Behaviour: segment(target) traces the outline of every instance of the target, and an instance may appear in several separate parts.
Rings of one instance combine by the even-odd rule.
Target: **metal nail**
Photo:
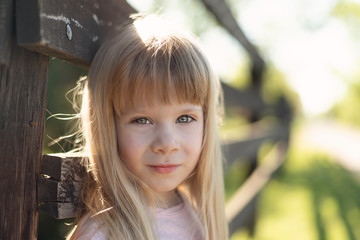
[[[72,38],[72,32],[71,28],[69,24],[66,25],[66,31],[67,37],[70,41]]]

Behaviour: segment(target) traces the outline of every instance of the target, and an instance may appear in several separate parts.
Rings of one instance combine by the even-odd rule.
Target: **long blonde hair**
[[[228,230],[224,210],[224,194],[222,164],[222,158],[217,127],[218,113],[221,108],[219,80],[212,72],[206,59],[194,37],[177,31],[164,25],[158,18],[148,17],[140,18],[124,26],[103,44],[93,60],[83,94],[82,108],[81,112],[83,133],[86,142],[85,149],[89,155],[88,167],[91,179],[85,186],[85,195],[84,199],[87,209],[87,216],[94,216],[106,227],[102,229],[109,239],[156,240],[152,218],[148,210],[150,205],[154,205],[151,189],[129,172],[118,155],[115,117],[120,117],[123,110],[133,107],[137,98],[150,103],[156,99],[168,104],[175,96],[180,102],[188,102],[201,105],[204,112],[204,132],[202,149],[198,163],[194,171],[179,188],[185,193],[193,204],[203,226],[205,240],[223,240],[228,239]],[[76,232],[80,231],[85,221],[80,221]]]

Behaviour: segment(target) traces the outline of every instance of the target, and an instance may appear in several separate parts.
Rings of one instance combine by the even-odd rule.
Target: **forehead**
[[[152,113],[156,112],[165,114],[170,113],[176,113],[174,114],[183,113],[203,113],[203,107],[197,103],[193,103],[184,101],[172,100],[166,103],[157,99],[150,102],[149,101],[145,101],[141,99],[137,99],[137,101],[135,100],[134,104],[130,105],[126,108],[121,110],[120,114],[123,115],[127,114],[140,113],[152,114]]]

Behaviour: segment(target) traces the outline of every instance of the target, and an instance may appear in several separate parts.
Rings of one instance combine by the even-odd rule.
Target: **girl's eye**
[[[195,119],[187,115],[183,115],[181,116],[177,119],[177,123],[189,123],[193,121]]]
[[[146,118],[137,118],[139,119],[135,119],[133,122],[140,124],[150,124],[150,121]]]

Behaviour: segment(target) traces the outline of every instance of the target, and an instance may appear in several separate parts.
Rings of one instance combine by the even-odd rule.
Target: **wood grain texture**
[[[57,219],[69,218],[75,216],[78,207],[81,202],[81,192],[84,180],[86,175],[86,171],[84,167],[81,163],[83,157],[72,157],[52,155],[44,155],[41,167],[42,169],[38,184],[38,201],[40,205],[40,209]]]
[[[0,3],[0,65],[6,64],[6,66],[9,62],[10,54],[10,38],[11,40],[13,22],[14,0],[1,0]]]
[[[70,0],[64,0],[60,1],[54,0],[41,1],[33,0],[18,0],[16,8],[17,16],[17,30],[18,44],[34,51],[40,52],[46,55],[56,57],[85,67],[89,66],[94,55],[106,36],[110,32],[119,28],[129,20],[129,15],[136,12],[125,0],[80,0],[76,1]]]
[[[11,54],[8,65],[0,65],[0,161],[1,165],[0,170],[0,185],[1,189],[0,200],[0,239],[36,239],[37,233],[37,215],[36,186],[40,160],[42,153],[42,146],[45,115],[48,66],[48,57],[40,54],[18,47],[14,41],[10,44],[11,50]]]
[[[73,203],[50,202],[49,202],[45,203],[44,203],[39,206],[39,210],[40,210],[47,213],[48,214],[52,217],[56,219],[62,219],[73,218],[77,216],[77,212],[78,210]]]

